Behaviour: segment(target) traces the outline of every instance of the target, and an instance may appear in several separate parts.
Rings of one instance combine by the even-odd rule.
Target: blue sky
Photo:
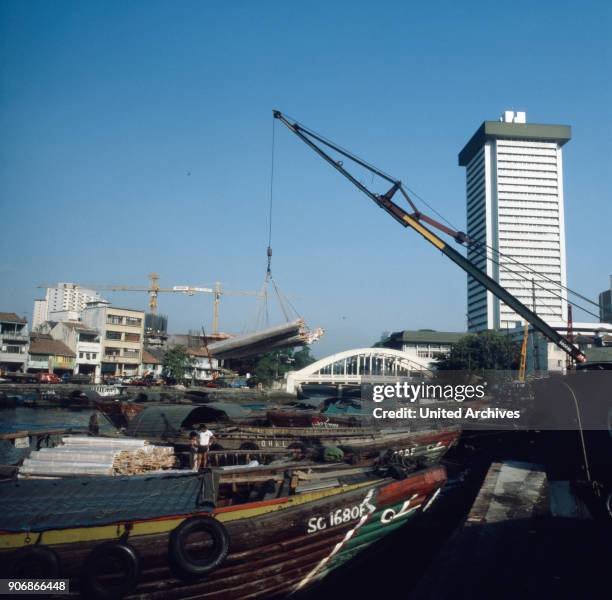
[[[264,278],[271,158],[272,108],[281,109],[400,178],[460,228],[465,226],[464,172],[457,164],[457,153],[483,120],[496,119],[504,109],[526,110],[529,122],[571,124],[574,136],[564,150],[568,283],[592,298],[606,287],[612,268],[610,248],[612,147],[611,10],[609,2],[352,2],[3,2],[0,6],[0,195],[3,208],[0,232],[0,309],[29,315],[40,282],[146,284],[148,272],[158,271],[162,285],[223,283],[233,289],[258,290]],[[273,269],[277,282],[310,324],[327,328],[327,337],[313,348],[317,355],[373,343],[383,331],[406,328],[465,329],[466,276],[444,257],[377,209],[285,129],[277,126],[274,194]],[[159,310],[169,315],[170,329],[176,332],[211,324],[212,302],[207,296],[164,295]],[[221,329],[238,332],[251,326],[258,306],[253,298],[225,298],[222,305]],[[146,294],[108,294],[117,305],[145,308]]]

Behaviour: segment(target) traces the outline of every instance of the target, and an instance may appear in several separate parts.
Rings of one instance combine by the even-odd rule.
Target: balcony
[[[29,343],[29,335],[26,333],[17,332],[13,331],[6,331],[0,333],[0,338],[5,342],[14,341],[12,342]]]
[[[132,355],[128,354],[121,355],[119,354],[108,355],[104,355],[101,362],[120,363],[125,363],[140,364],[140,355],[141,354],[137,353]]]
[[[0,351],[0,363],[8,363],[25,364],[27,360],[27,353],[22,353],[4,352]]]

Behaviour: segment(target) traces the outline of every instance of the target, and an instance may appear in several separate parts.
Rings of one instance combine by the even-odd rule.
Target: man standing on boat
[[[199,428],[199,437],[198,466],[197,470],[201,470],[207,466],[207,457],[210,445],[214,436],[213,432],[209,430],[205,424],[202,424]]]

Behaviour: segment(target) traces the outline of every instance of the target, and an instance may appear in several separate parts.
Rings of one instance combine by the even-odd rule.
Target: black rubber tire
[[[60,561],[56,552],[47,546],[41,545],[35,545],[20,549],[10,559],[5,576],[11,579],[55,579],[59,578],[60,570]]]
[[[195,516],[187,519],[171,532],[169,543],[169,553],[171,562],[184,574],[194,576],[201,576],[216,568],[223,563],[229,551],[229,535],[225,526],[212,517],[202,516]],[[186,546],[188,536],[199,531],[203,531],[209,534],[213,541],[213,549],[209,556],[199,559],[189,556]]]
[[[300,442],[294,442],[287,446],[288,451],[289,450],[299,450],[303,457],[306,453],[308,448],[307,447],[304,443]]]
[[[83,597],[110,600],[120,598],[132,592],[137,587],[141,570],[140,559],[135,549],[130,545],[120,542],[111,541],[102,544],[94,548],[85,561],[81,578],[81,590]],[[121,582],[117,585],[109,586],[98,580],[98,573],[101,562],[110,559],[123,564],[125,571],[125,576],[121,578]]]
[[[251,450],[255,451],[260,449],[259,448],[257,444],[253,442],[246,442],[242,444],[241,445],[239,449],[242,450]]]

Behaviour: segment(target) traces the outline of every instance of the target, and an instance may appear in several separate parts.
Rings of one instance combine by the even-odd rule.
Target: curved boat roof
[[[161,437],[177,434],[194,424],[223,421],[248,417],[251,412],[238,405],[228,402],[213,402],[200,405],[170,404],[157,404],[145,407],[143,411],[130,421],[127,432],[128,436],[145,437]]]

